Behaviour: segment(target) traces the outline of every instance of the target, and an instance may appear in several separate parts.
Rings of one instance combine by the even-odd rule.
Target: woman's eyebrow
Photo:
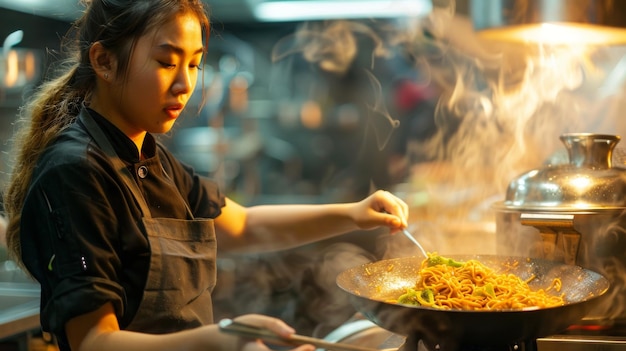
[[[165,43],[157,46],[157,48],[161,51],[174,52],[180,55],[185,54],[185,50],[182,48],[169,43]],[[200,47],[193,52],[192,55],[195,55],[204,53],[204,48]]]

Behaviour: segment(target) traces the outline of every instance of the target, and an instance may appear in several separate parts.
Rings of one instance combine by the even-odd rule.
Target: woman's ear
[[[92,44],[90,48],[89,53],[90,62],[97,76],[101,79],[108,81],[112,81],[114,77],[116,65],[116,61],[114,55],[108,50],[107,50],[99,41]]]

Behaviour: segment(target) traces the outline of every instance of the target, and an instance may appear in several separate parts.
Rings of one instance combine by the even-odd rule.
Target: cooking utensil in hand
[[[407,229],[403,229],[402,232],[405,236],[411,240],[420,250],[424,257],[428,257],[427,253],[426,252],[419,242],[415,238]]]
[[[425,250],[413,235],[405,228],[403,230],[402,228],[402,233],[416,245],[420,250],[424,257],[428,257],[428,256]],[[386,213],[389,213],[385,211],[383,211]]]
[[[310,344],[318,348],[335,351],[379,351],[375,349],[340,343],[329,342],[322,339],[294,334],[287,338],[282,337],[271,331],[265,328],[254,326],[239,322],[234,321],[230,319],[222,319],[218,324],[220,331],[251,339],[260,339],[272,343],[281,345],[296,346]]]

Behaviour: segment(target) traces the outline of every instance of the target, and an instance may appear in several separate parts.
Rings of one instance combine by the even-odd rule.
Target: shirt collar
[[[135,144],[131,139],[112,123],[94,110],[87,108],[87,110],[110,140],[112,146],[120,158],[129,162],[136,163],[140,161],[140,155]],[[146,133],[142,149],[145,158],[148,159],[154,157],[156,153],[156,140],[150,133]]]

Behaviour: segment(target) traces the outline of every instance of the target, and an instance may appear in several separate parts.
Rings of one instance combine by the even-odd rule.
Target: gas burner
[[[626,351],[626,319],[620,319],[608,321],[587,320],[579,325],[573,326],[560,334],[529,341],[505,345],[458,345],[449,340],[445,340],[439,345],[430,345],[424,341],[422,335],[415,334],[408,337],[389,331],[378,326],[357,313],[351,320],[326,336],[326,341],[339,342],[360,346],[373,347],[382,351],[586,351],[593,350],[616,351]]]
[[[567,335],[557,335],[522,343],[518,343],[510,345],[496,345],[486,346],[464,345],[453,348],[437,345],[429,347],[421,340],[416,341],[411,338],[406,338],[392,333],[378,348],[385,351],[443,351],[447,350],[462,351],[587,351],[591,349],[611,351],[626,351],[626,338],[622,337],[594,336],[596,337]]]
[[[444,344],[438,344],[430,346],[422,340],[421,340],[416,336],[408,336],[405,340],[403,344],[396,350],[401,351],[537,351],[537,349],[535,341],[521,342],[508,345],[458,345],[452,341],[450,341]]]

